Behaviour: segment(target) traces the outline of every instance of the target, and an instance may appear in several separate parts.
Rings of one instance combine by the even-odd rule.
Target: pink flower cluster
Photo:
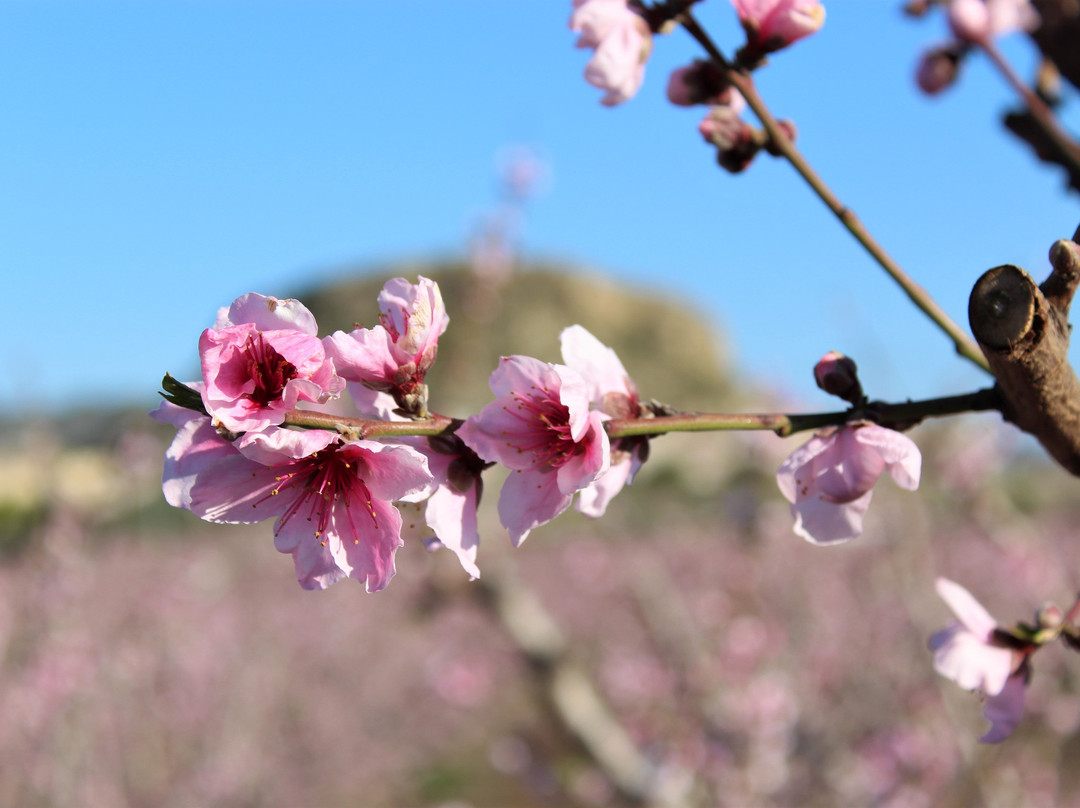
[[[571,30],[580,33],[576,47],[594,49],[585,71],[585,78],[591,84],[606,91],[601,103],[612,106],[625,102],[636,94],[643,82],[646,62],[651,54],[653,29],[643,14],[649,14],[648,10],[635,8],[628,0],[573,0],[573,10],[569,24]],[[746,66],[758,66],[767,54],[784,48],[818,30],[824,22],[825,10],[820,0],[732,0],[747,36],[747,44],[739,53]],[[701,82],[707,71],[696,67],[678,70],[672,77],[668,92],[673,102],[682,105],[705,103],[716,94],[708,89],[714,78]],[[663,31],[662,21],[653,20],[653,25]]]
[[[347,388],[359,416],[394,421],[427,417],[427,375],[449,320],[437,284],[422,276],[416,285],[400,278],[389,281],[380,293],[381,324],[319,339],[314,317],[300,302],[249,294],[237,299],[199,339],[202,379],[190,386],[201,398],[201,411],[166,401],[152,415],[178,429],[164,461],[163,488],[167,502],[215,523],[252,523],[275,517],[276,549],[293,556],[299,582],[306,588],[323,588],[347,576],[364,582],[368,591],[382,590],[394,575],[394,557],[405,533],[451,549],[472,578],[479,576],[477,514],[484,468],[497,461],[512,470],[500,498],[499,513],[515,544],[566,509],[577,493],[579,511],[597,517],[642,464],[648,446],[645,438],[610,442],[603,421],[640,416],[638,393],[615,354],[578,325],[561,335],[566,365],[552,365],[527,357],[505,357],[491,378],[496,401],[479,414],[433,438],[405,437],[392,441],[368,440],[346,430],[292,428],[305,414],[296,410],[331,403]],[[404,522],[399,506],[409,509],[410,521]]]
[[[601,102],[612,107],[634,97],[642,84],[646,62],[652,50],[652,27],[664,31],[663,20],[653,18],[656,10],[634,6],[627,0],[574,0],[570,28],[580,34],[576,47],[595,49],[585,71],[586,81],[607,92]],[[732,173],[743,171],[762,148],[773,150],[770,139],[739,118],[746,101],[730,84],[726,68],[710,60],[695,60],[691,65],[674,70],[669,79],[667,94],[672,103],[681,106],[708,104],[712,109],[698,128],[706,141],[716,146],[719,165]],[[824,22],[825,10],[820,0],[732,0],[747,36],[747,43],[739,52],[740,64],[753,69],[763,63],[766,55],[786,47],[818,30]],[[787,121],[781,123],[788,137],[794,139],[795,127]]]
[[[573,0],[574,11],[569,22],[571,30],[581,33],[576,45],[580,48],[592,48],[595,52],[586,67],[585,78],[592,85],[606,91],[601,103],[610,106],[620,104],[634,96],[643,82],[645,65],[652,48],[652,36],[648,25],[642,16],[630,8],[626,0]]]
[[[301,302],[251,294],[238,298],[199,339],[203,380],[195,386],[201,392],[205,415],[164,402],[154,416],[179,428],[166,457],[163,487],[168,502],[214,522],[255,522],[276,516],[275,543],[280,551],[293,555],[298,579],[304,588],[323,588],[346,576],[363,581],[370,592],[384,588],[394,574],[394,555],[401,542],[402,518],[394,503],[426,500],[425,518],[475,577],[475,495],[451,483],[455,462],[467,464],[476,457],[463,448],[453,457],[418,439],[414,445],[358,439],[324,429],[300,431],[283,427],[288,412],[303,403],[325,404],[349,388],[364,415],[386,415],[395,405],[409,412],[423,412],[426,406],[425,374],[436,358],[438,339],[449,323],[436,283],[422,277],[417,285],[398,278],[387,283],[380,295],[381,325],[319,340],[315,319]]]
[[[1017,31],[1034,31],[1040,23],[1040,17],[1030,0],[949,0],[947,11],[948,24],[955,39],[932,47],[923,53],[916,70],[916,84],[927,94],[937,94],[952,85],[957,77],[961,60],[973,46],[990,47],[993,39]]]
[[[410,421],[428,418],[426,378],[449,320],[437,283],[421,276],[416,285],[397,277],[380,292],[380,324],[319,338],[314,317],[300,302],[250,294],[238,298],[199,339],[202,379],[191,388],[202,399],[199,412],[167,401],[154,415],[179,430],[166,456],[163,485],[167,501],[212,522],[257,522],[276,515],[276,547],[294,557],[298,579],[306,588],[323,588],[345,576],[363,580],[370,592],[385,587],[394,573],[394,554],[402,542],[403,519],[395,504],[411,504],[407,533],[452,550],[471,577],[479,576],[477,513],[484,469],[497,463],[510,470],[498,500],[499,517],[515,545],[577,501],[577,510],[590,517],[602,516],[613,497],[632,480],[648,455],[648,437],[609,438],[605,422],[653,416],[664,408],[642,405],[637,389],[616,354],[578,324],[564,330],[560,337],[564,365],[522,356],[503,357],[489,380],[496,399],[479,413],[432,437],[402,437],[392,442],[368,440],[346,427],[298,429],[289,425],[304,422],[302,408],[329,403],[347,388],[360,417]],[[815,544],[839,543],[859,535],[877,477],[887,470],[902,487],[914,490],[919,480],[920,454],[908,437],[872,423],[857,421],[818,433],[781,465],[776,478],[795,518],[795,532]],[[862,400],[853,361],[831,352],[814,369],[820,385],[856,403]]]

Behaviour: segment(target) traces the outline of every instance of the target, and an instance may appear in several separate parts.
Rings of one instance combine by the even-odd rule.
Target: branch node
[[[1051,248],[1049,256],[1053,269],[1050,275],[1040,286],[1041,291],[1058,312],[1063,320],[1068,317],[1070,306],[1080,281],[1080,245],[1073,241],[1063,239],[1056,242]]]
[[[1005,265],[988,270],[976,283],[969,300],[969,319],[973,333],[998,383],[1004,418],[1036,437],[1051,456],[1072,474],[1080,476],[1080,382],[1068,361],[1069,329],[1066,318],[1068,302],[1076,288],[1080,255],[1059,242],[1052,251],[1054,271],[1041,288],[1020,267]]]

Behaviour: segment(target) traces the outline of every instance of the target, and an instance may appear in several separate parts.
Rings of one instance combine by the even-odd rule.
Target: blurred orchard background
[[[0,257],[11,301],[0,392],[0,806],[623,806],[1054,806],[1080,805],[1080,690],[1076,664],[1059,647],[1039,655],[1022,725],[1005,745],[978,746],[984,724],[976,698],[933,674],[925,639],[951,616],[932,592],[939,574],[964,584],[1003,622],[1029,618],[1045,598],[1067,605],[1077,591],[1075,482],[992,413],[921,425],[910,433],[924,453],[923,487],[914,495],[880,484],[860,540],[824,550],[797,539],[773,476],[781,460],[805,439],[752,433],[658,438],[644,471],[597,522],[568,512],[513,552],[493,513],[499,480],[490,477],[481,511],[481,581],[469,583],[453,556],[406,544],[389,589],[371,597],[347,580],[322,593],[300,591],[267,526],[219,527],[167,507],[160,495],[161,458],[172,434],[145,418],[163,372],[190,379],[197,370],[196,339],[220,307],[246,291],[302,298],[326,333],[376,321],[375,295],[387,277],[438,279],[452,320],[430,380],[433,409],[464,416],[490,400],[485,380],[500,354],[523,353],[558,362],[558,331],[578,322],[615,348],[644,395],[684,409],[757,412],[835,409],[810,381],[813,362],[831,348],[856,358],[870,396],[895,399],[962,392],[984,383],[874,269],[786,167],[763,157],[739,178],[718,172],[690,114],[663,100],[667,72],[699,55],[685,36],[658,37],[642,95],[618,110],[601,109],[566,26],[570,5],[550,2],[112,1],[0,1]],[[1012,261],[1043,277],[1049,244],[1074,232],[1078,211],[1056,171],[1042,166],[996,125],[1009,91],[976,59],[946,98],[920,98],[911,77],[919,51],[945,35],[941,20],[906,21],[894,2],[830,1],[823,31],[775,57],[759,81],[774,111],[797,122],[801,146],[907,268],[963,323],[969,286],[987,267]],[[698,16],[730,52],[741,40],[728,3],[707,0]],[[1021,36],[1003,43],[1022,73],[1035,65],[1031,45]]]

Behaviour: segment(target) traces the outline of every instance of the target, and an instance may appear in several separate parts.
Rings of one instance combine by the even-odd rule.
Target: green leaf
[[[178,406],[208,415],[199,392],[175,379],[167,372],[162,381],[163,391],[159,394],[168,401]]]

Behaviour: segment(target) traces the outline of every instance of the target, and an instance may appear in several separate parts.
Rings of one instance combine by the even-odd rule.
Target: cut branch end
[[[1078,254],[1059,241],[1052,253],[1054,271],[1041,289],[1023,269],[1010,265],[1000,266],[987,271],[976,283],[969,301],[969,317],[972,331],[996,379],[1005,418],[1036,437],[1051,456],[1072,474],[1080,476],[1080,383],[1067,358],[1069,343],[1068,306],[1080,276]]]

